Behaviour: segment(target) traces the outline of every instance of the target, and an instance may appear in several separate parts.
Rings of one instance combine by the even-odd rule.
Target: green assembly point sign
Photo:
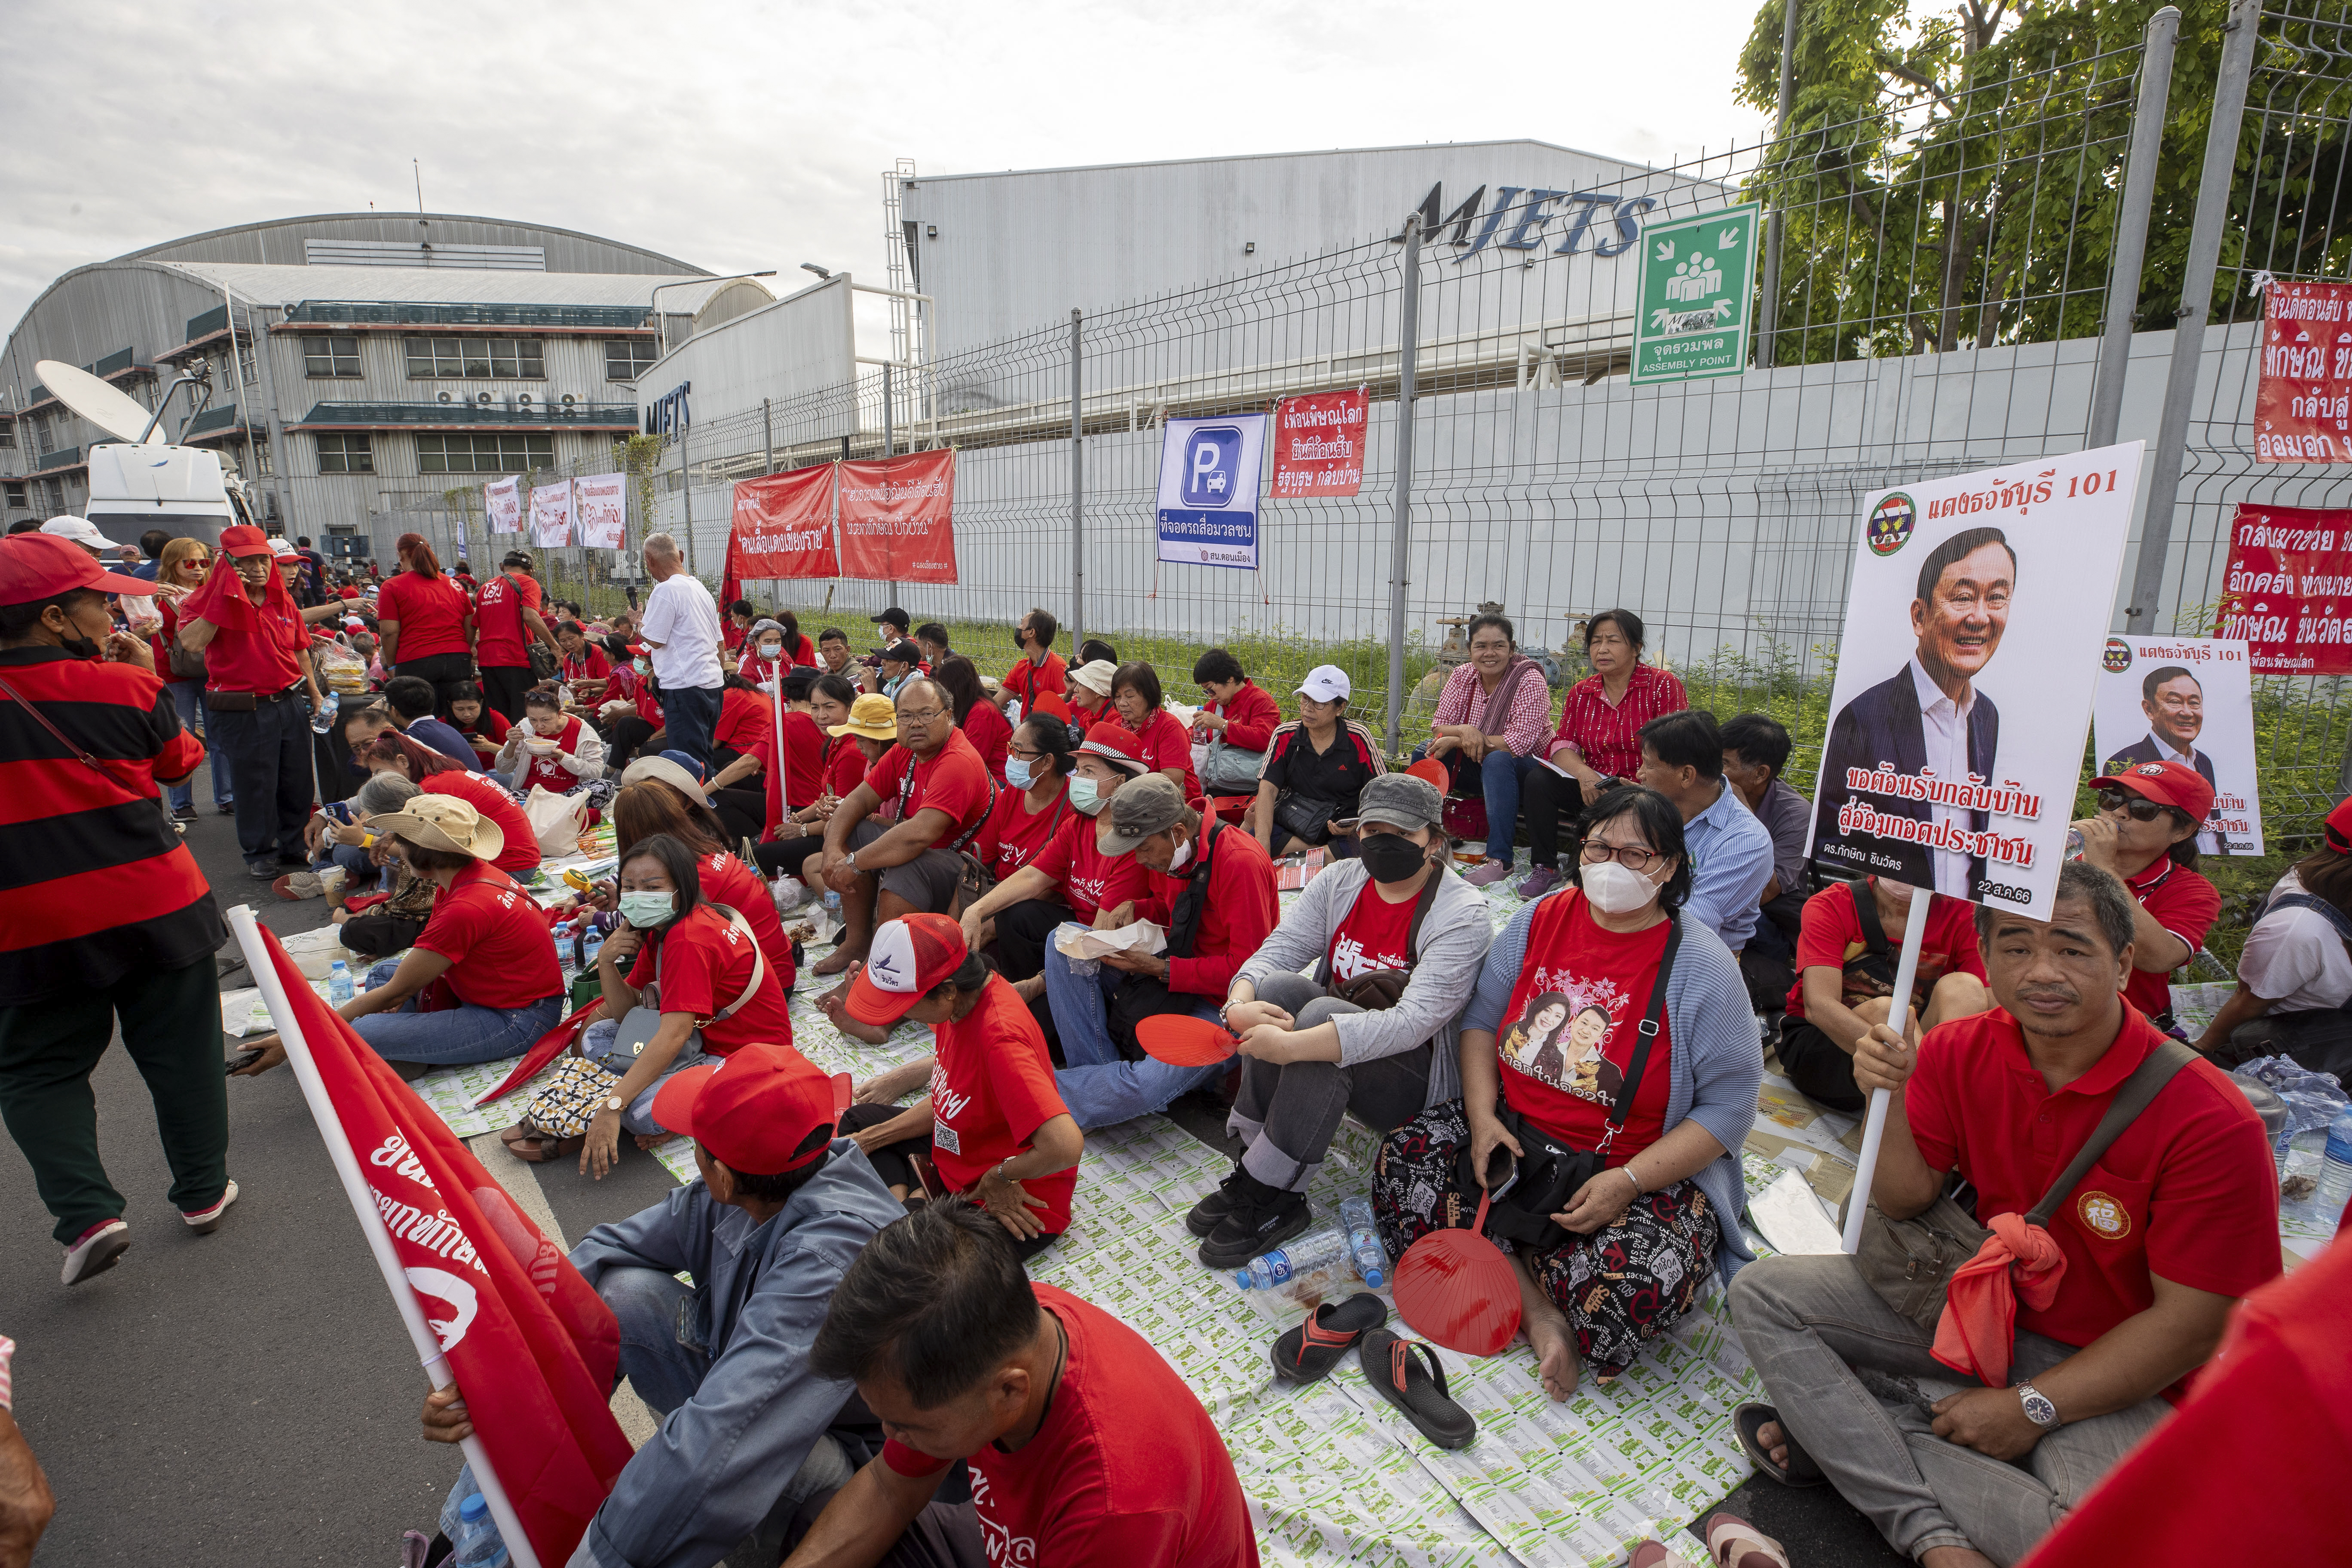
[[[1760,205],[1750,204],[1643,226],[1641,242],[1641,280],[1631,374],[1633,384],[1738,374],[1747,367],[1752,311],[1754,265]]]

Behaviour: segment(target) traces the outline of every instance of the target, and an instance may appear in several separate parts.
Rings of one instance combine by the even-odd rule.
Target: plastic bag
[[[2231,1069],[2233,1076],[2254,1079],[2272,1089],[2285,1103],[2289,1114],[2285,1134],[2288,1139],[2311,1131],[2326,1131],[2351,1100],[2335,1076],[2309,1070],[2287,1056],[2278,1055],[2244,1062]]]
[[[362,693],[366,688],[367,663],[354,651],[332,641],[313,647],[313,655],[320,679],[327,689],[342,696]]]
[[[787,874],[780,874],[769,883],[770,892],[780,915],[790,913],[807,901],[810,897],[809,888],[799,878]]]

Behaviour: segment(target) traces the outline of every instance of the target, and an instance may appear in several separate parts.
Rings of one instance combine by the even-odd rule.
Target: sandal
[[[1695,1568],[1692,1564],[1654,1537],[1636,1543],[1628,1561],[1628,1568]]]
[[[1798,1444],[1772,1405],[1747,1402],[1735,1409],[1735,1427],[1738,1441],[1759,1473],[1785,1486],[1801,1489],[1821,1486],[1827,1477]],[[1773,1462],[1757,1435],[1763,1424],[1780,1424],[1788,1457],[1786,1468]]]
[[[1717,1568],[1790,1568],[1790,1561],[1780,1542],[1764,1536],[1741,1517],[1727,1512],[1716,1512],[1704,1521],[1703,1532]]]
[[[1399,1409],[1431,1441],[1450,1450],[1466,1447],[1475,1438],[1475,1420],[1451,1398],[1442,1363],[1427,1343],[1403,1339],[1384,1329],[1374,1329],[1365,1333],[1359,1345],[1360,1364],[1372,1387]]]
[[[1268,1352],[1277,1376],[1295,1384],[1313,1383],[1326,1376],[1363,1334],[1385,1325],[1388,1309],[1379,1296],[1362,1291],[1339,1303],[1321,1304],[1307,1320],[1280,1337]]]
[[[502,1143],[509,1154],[526,1163],[541,1163],[578,1154],[584,1142],[584,1136],[563,1138],[533,1130],[525,1123],[508,1128],[501,1135]]]

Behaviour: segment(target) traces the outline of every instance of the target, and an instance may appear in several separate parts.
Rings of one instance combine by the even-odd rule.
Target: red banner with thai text
[[[1358,495],[1362,481],[1368,402],[1365,390],[1285,398],[1278,403],[1275,422],[1275,454],[1272,495],[1283,499]]]
[[[830,578],[842,574],[833,525],[835,465],[827,463],[735,483],[733,498],[732,563],[740,577],[748,579]]]
[[[2255,675],[2352,675],[2352,510],[2241,505],[2232,521],[2223,593],[2219,604],[2215,637],[2243,639],[2249,644],[2250,668]]]
[[[2257,461],[2275,463],[2326,463],[2352,461],[2352,283],[2273,281],[2265,289],[2262,364],[2253,423]]]
[[[958,582],[952,518],[954,453],[950,447],[932,451],[838,465],[843,576],[888,581],[951,584]]]

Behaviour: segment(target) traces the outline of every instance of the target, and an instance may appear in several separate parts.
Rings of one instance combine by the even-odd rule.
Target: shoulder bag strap
[[[712,908],[725,916],[732,926],[747,939],[754,962],[746,986],[733,1001],[711,1016],[710,1021],[715,1022],[730,1017],[749,1002],[759,988],[764,975],[764,955],[756,936],[741,915],[728,906],[713,904]]]
[[[1595,1153],[1605,1152],[1615,1133],[1627,1118],[1643,1076],[1653,1046],[1660,1031],[1660,1020],[1665,1005],[1668,982],[1682,937],[1680,915],[1668,914],[1669,931],[1639,1031],[1639,1039],[1608,1120],[1610,1126]]]
[[[1442,879],[1448,874],[1444,868],[1433,864],[1412,916],[1407,934],[1407,954],[1409,963],[1417,963],[1421,933],[1440,890]]]
[[[1888,952],[1889,946],[1885,929],[1875,906],[1874,896],[1865,879],[1857,879],[1846,884],[1855,908],[1866,950],[1872,956],[1883,956]],[[1923,896],[1923,890],[1915,889],[1914,897]]]
[[[2198,1053],[2178,1039],[2166,1038],[2126,1079],[2087,1142],[2026,1217],[2028,1224],[2046,1227],[2053,1215],[2091,1167],[2145,1110],[2176,1074],[2198,1058]]]
[[[999,794],[998,787],[992,776],[984,774],[989,788],[987,807],[975,819],[971,827],[946,847],[950,853],[961,853],[976,839],[992,816]]]
[[[136,795],[139,792],[125,783],[109,767],[87,749],[67,736],[37,706],[16,691],[15,688],[4,679],[0,679],[0,692],[17,703],[77,760],[119,787]]]
[[[2352,921],[2332,904],[2311,894],[2299,892],[2280,896],[2271,900],[2263,914],[2284,909],[2304,909],[2320,914],[2344,941],[2352,943]]]

